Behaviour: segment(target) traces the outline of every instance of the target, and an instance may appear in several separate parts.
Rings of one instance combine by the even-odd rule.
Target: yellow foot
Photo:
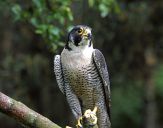
[[[92,112],[90,109],[89,109],[85,111],[84,116],[86,118],[90,125],[96,125],[97,123],[97,116],[96,115],[97,109],[96,105],[95,107]]]
[[[77,127],[78,128],[82,128],[83,127],[81,123],[83,118],[84,117],[80,117],[77,122],[76,128]]]
[[[71,128],[73,127],[66,126],[66,128]]]

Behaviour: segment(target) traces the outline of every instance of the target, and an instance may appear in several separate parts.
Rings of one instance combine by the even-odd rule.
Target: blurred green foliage
[[[141,122],[143,118],[141,112],[143,101],[143,92],[141,87],[141,83],[137,82],[133,82],[129,80],[128,80],[129,81],[128,83],[124,82],[125,83],[119,83],[122,85],[126,84],[128,86],[126,87],[122,86],[116,87],[112,91],[112,110],[111,108],[112,116],[112,123],[113,127],[127,126],[127,127],[132,126],[132,128],[136,128],[140,127]],[[118,123],[115,121],[119,121]],[[128,122],[125,121],[128,120]]]
[[[163,86],[162,88],[163,84],[163,65],[162,64],[158,66],[154,74],[154,78],[156,85],[156,90],[160,97],[161,96],[163,99]]]
[[[105,17],[113,11],[117,13],[120,13],[120,9],[118,4],[116,0],[88,0],[89,6],[100,11],[101,17],[105,18],[103,17]]]
[[[163,108],[162,110],[163,106],[163,101],[162,103],[163,99],[163,64],[159,64],[154,73],[154,78],[156,86],[155,85],[157,100],[156,98],[158,105],[157,103],[158,107],[158,119],[160,123],[161,121],[160,125],[162,125],[162,121],[163,117],[162,112],[163,114]]]
[[[32,0],[30,3],[26,1],[24,2],[18,1],[14,3],[13,2],[12,8],[13,16],[15,20],[24,21],[26,21],[31,24],[35,27],[35,31],[36,33],[41,35],[50,48],[54,51],[59,47],[57,46],[64,46],[64,44],[65,40],[62,39],[72,26],[73,20],[73,13],[71,7],[72,3],[76,0]],[[115,1],[116,0],[101,0],[103,1],[95,0],[89,0],[88,2],[91,8],[92,7],[96,7],[100,10],[101,14],[102,17],[106,17],[115,6],[117,11],[118,10],[118,6]]]
[[[30,2],[18,2],[12,5],[12,13],[13,11],[15,20],[21,20],[26,21],[31,24],[35,27],[35,31],[36,33],[41,35],[46,42],[53,50],[54,52],[57,48],[57,46],[63,46],[64,44],[62,39],[60,38],[63,37],[65,35],[64,33],[70,25],[71,21],[72,23],[73,17],[72,12],[70,8],[71,2],[71,0],[33,0],[29,3]]]

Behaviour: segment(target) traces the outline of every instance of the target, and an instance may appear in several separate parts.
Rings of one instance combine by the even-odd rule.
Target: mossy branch
[[[31,128],[61,128],[61,127],[51,121],[47,118],[32,110],[22,103],[15,100],[7,96],[0,92],[0,112],[1,112],[11,117],[12,118],[16,119],[16,120],[25,126]]]

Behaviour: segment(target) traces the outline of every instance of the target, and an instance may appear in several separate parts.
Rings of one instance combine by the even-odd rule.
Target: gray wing
[[[54,71],[56,78],[59,88],[64,95],[65,93],[65,87],[64,89],[65,85],[64,87],[64,82],[62,68],[61,62],[60,55],[56,55],[54,58]]]
[[[107,67],[104,56],[103,55],[98,49],[95,49],[93,52],[93,59],[100,75],[102,79],[103,85],[104,94],[106,103],[107,111],[110,118],[110,109],[111,105],[110,90],[110,85],[109,76],[108,72]]]

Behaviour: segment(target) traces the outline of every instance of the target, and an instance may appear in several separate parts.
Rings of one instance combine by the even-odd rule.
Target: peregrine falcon
[[[93,48],[91,28],[87,26],[83,25],[77,25],[70,31],[68,35],[67,42],[61,54],[62,55],[56,55],[54,59],[54,70],[56,77],[57,82],[59,87],[61,91],[66,97],[68,103],[72,112],[77,120],[81,118],[86,110],[89,109],[93,109],[96,105],[97,109],[97,124],[99,128],[111,128],[110,115],[110,106],[111,102],[110,97],[110,84],[108,72],[107,67],[104,56],[103,55],[99,50]]]

